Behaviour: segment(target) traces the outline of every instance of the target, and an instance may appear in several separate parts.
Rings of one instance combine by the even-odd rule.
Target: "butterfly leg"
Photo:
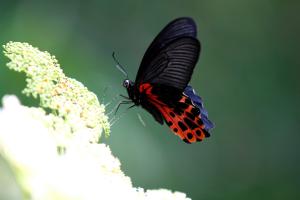
[[[118,105],[115,111],[114,115],[116,115],[117,112],[121,105],[125,104],[129,104],[133,102],[131,100],[129,101],[121,101]]]
[[[130,98],[124,95],[120,94],[120,96],[128,100],[132,100]]]
[[[134,103],[133,105],[132,105],[126,109],[128,110],[136,106]]]

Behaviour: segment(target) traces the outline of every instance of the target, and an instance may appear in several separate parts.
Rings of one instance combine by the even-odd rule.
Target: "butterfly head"
[[[123,86],[127,89],[128,95],[131,100],[137,104],[137,100],[134,90],[134,82],[128,79],[125,79],[123,82]]]
[[[133,87],[133,85],[134,85],[132,81],[128,79],[126,79],[123,81],[123,85],[127,90],[131,87]]]

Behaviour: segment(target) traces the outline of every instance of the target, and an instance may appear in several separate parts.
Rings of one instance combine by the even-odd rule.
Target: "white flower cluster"
[[[88,90],[82,83],[66,76],[65,75],[59,65],[55,57],[50,55],[48,52],[43,52],[27,43],[14,42],[10,42],[3,46],[5,55],[11,60],[7,65],[9,68],[19,72],[24,72],[26,76],[27,87],[22,91],[27,95],[31,95],[36,98],[39,98],[41,107],[50,109],[53,114],[63,119],[65,123],[57,123],[57,121],[49,122],[50,124],[56,131],[62,130],[60,135],[68,136],[81,134],[83,129],[89,136],[89,142],[98,142],[103,128],[103,130],[108,137],[110,130],[110,125],[107,117],[105,114],[105,105],[100,105],[96,95]]]
[[[112,200],[126,199],[135,200],[189,200],[184,193],[176,192],[174,193],[165,189],[144,191],[144,189],[133,187],[130,178],[124,175],[120,168],[120,161],[112,155],[108,146],[101,144],[81,142],[81,138],[77,140],[73,138],[68,144],[64,154],[58,153],[57,148],[57,139],[53,133],[54,129],[48,126],[48,122],[53,120],[56,116],[52,115],[48,115],[40,108],[31,108],[21,105],[18,99],[14,96],[5,96],[3,99],[3,108],[0,108],[0,153],[10,165],[24,194],[24,199],[39,200],[95,200],[99,199]],[[88,134],[82,134],[81,137]],[[85,131],[89,131],[87,127]]]
[[[26,43],[10,42],[4,46],[4,53],[11,61],[6,65],[11,69],[25,73],[27,77],[27,86],[23,92],[36,98],[40,98],[40,108],[22,106],[16,96],[4,96],[3,101],[3,108],[0,108],[0,156],[4,158],[10,166],[23,193],[24,199],[37,200],[58,200],[62,199],[91,200],[103,199],[158,200],[182,200],[187,199],[185,194],[177,192],[173,193],[167,190],[147,190],[133,187],[130,178],[124,175],[120,168],[120,161],[112,155],[108,146],[98,143],[102,128],[108,136],[110,129],[104,106],[99,104],[97,97],[79,82],[64,75],[55,57],[46,52],[42,52]],[[52,113],[47,114],[42,108],[49,108]]]

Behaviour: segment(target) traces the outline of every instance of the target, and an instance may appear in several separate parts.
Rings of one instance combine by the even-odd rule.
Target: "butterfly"
[[[203,140],[205,138],[210,136],[209,130],[213,128],[213,124],[208,118],[207,110],[204,109],[202,100],[188,83],[189,83],[195,66],[199,57],[201,46],[199,41],[196,37],[197,32],[196,25],[193,19],[188,17],[182,17],[171,21],[154,39],[146,51],[142,59],[136,78],[134,82],[126,78],[122,84],[127,90],[128,98],[136,106],[140,106],[150,113],[158,123],[162,124],[166,123],[172,131],[182,139],[185,143],[192,143]],[[123,68],[119,69],[128,76]]]

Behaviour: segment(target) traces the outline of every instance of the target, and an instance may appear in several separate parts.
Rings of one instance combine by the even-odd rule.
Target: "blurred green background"
[[[192,16],[198,24],[199,39],[202,43],[201,57],[194,72],[191,84],[203,98],[211,120],[216,124],[211,137],[201,143],[187,145],[171,133],[167,126],[161,126],[153,120],[151,116],[140,108],[130,109],[112,128],[111,137],[103,141],[109,144],[113,152],[122,162],[122,168],[132,179],[134,185],[150,189],[165,188],[184,192],[193,199],[300,199],[300,133],[300,114],[299,55],[300,20],[299,15],[300,1],[286,0],[212,0],[208,1],[154,0],[150,1],[132,0],[122,1],[106,0],[66,1],[16,0],[6,1],[0,0],[0,45],[12,40],[26,42],[56,55],[66,74],[80,81],[107,103],[111,103],[107,111],[111,111],[118,101],[113,98],[120,94],[127,94],[121,85],[124,77],[115,67],[111,54],[115,50],[119,60],[127,69],[131,79],[134,80],[141,59],[148,45],[160,30],[172,19],[182,16]],[[21,90],[25,87],[24,75],[10,71],[5,66],[7,59],[1,54],[0,59],[0,98],[5,94],[17,94],[25,105],[37,105],[37,102],[22,95]],[[1,161],[0,174],[0,199],[18,198],[14,182],[5,164]],[[146,123],[144,127],[138,118],[138,112]],[[102,93],[108,87],[106,95]]]

